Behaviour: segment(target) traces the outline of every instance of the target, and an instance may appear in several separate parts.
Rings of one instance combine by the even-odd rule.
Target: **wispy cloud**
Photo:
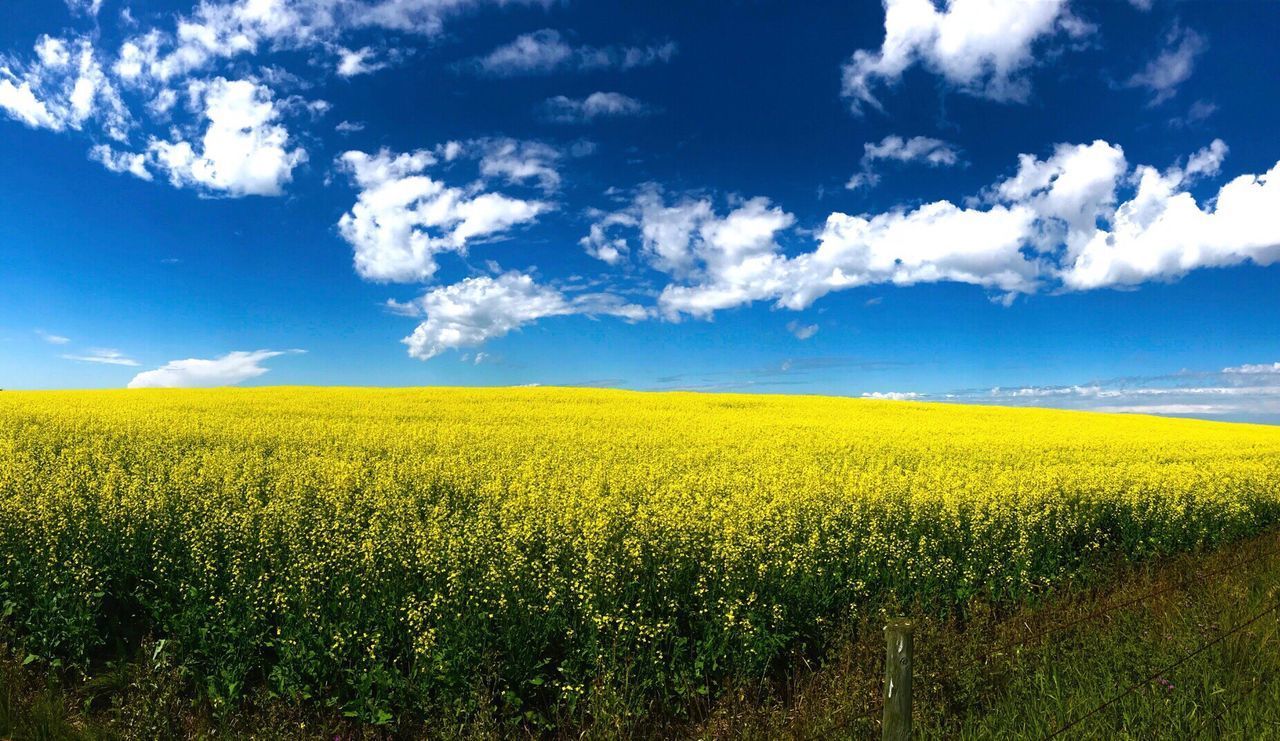
[[[1091,381],[1070,385],[1034,385],[956,390],[944,393],[920,394],[922,400],[1014,406],[1048,407],[1102,412],[1189,416],[1229,420],[1280,423],[1280,363],[1258,363],[1224,368],[1218,371],[1200,372],[1185,371],[1166,375],[1124,377]]]
[[[75,361],[124,366],[139,366],[138,362],[115,349],[103,348],[92,348],[85,354],[63,354],[62,358]]]
[[[651,107],[632,97],[616,92],[595,92],[582,99],[574,99],[561,95],[547,99],[543,105],[543,111],[548,120],[560,123],[580,123],[589,122],[597,118],[614,117],[636,117],[648,115],[653,112]]]
[[[1166,35],[1164,50],[1141,70],[1130,77],[1125,86],[1146,89],[1153,95],[1148,105],[1154,106],[1164,102],[1176,95],[1178,87],[1192,76],[1197,57],[1208,47],[1204,37],[1189,29],[1176,26]]]
[[[954,166],[961,163],[959,151],[954,145],[936,138],[917,136],[905,139],[896,135],[885,136],[880,142],[869,142],[865,144],[860,171],[852,176],[846,184],[847,189],[855,189],[875,186],[879,181],[877,162],[918,163],[934,168]]]
[[[726,391],[746,391],[776,387],[796,386],[812,383],[814,377],[829,371],[854,372],[881,372],[901,369],[910,365],[902,362],[875,360],[850,356],[813,356],[807,357],[789,358],[777,363],[749,368],[710,372],[673,374],[656,378],[651,390]]]
[[[546,74],[559,70],[586,71],[612,69],[627,70],[670,61],[677,51],[677,45],[670,41],[647,46],[573,46],[555,29],[542,29],[516,37],[513,41],[496,48],[488,54],[465,63],[461,66],[487,76],[500,77]]]
[[[60,335],[49,333],[41,329],[36,329],[35,334],[47,343],[58,345],[64,345],[70,343],[70,338]]]
[[[805,324],[797,320],[793,320],[787,324],[787,330],[799,340],[806,340],[814,336],[819,330],[818,324]]]

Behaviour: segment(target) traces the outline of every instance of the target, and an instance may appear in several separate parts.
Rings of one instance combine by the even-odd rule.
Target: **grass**
[[[1209,552],[1182,555],[1140,564],[1115,562],[1012,612],[995,612],[977,601],[952,620],[916,620],[915,728],[918,738],[963,739],[1043,738],[1133,686],[1137,688],[1060,736],[1067,739],[1255,739],[1280,737],[1280,610],[1267,610],[1280,604],[1280,532],[1273,532]],[[146,642],[131,660],[118,663],[87,680],[35,662],[26,665],[10,643],[0,664],[0,739],[262,738],[490,738],[541,735],[535,728],[509,729],[478,718],[467,726],[429,725],[391,729],[363,726],[313,703],[302,707],[261,695],[231,713],[217,713],[205,703],[162,643]],[[883,648],[876,619],[850,629],[859,637],[838,647],[824,666],[797,659],[800,669],[785,677],[726,688],[719,702],[690,710],[696,719],[652,718],[637,724],[604,708],[559,723],[562,738],[877,738]],[[1145,679],[1260,614],[1254,622],[1212,645],[1154,682]]]
[[[1255,739],[1280,737],[1280,608],[1280,568],[1280,533],[1273,532],[1207,553],[1181,555],[1139,565],[1115,563],[1012,613],[994,614],[979,604],[970,605],[964,620],[916,620],[914,729],[918,738],[961,739],[1044,738],[1135,685],[1136,689],[1060,736],[1066,739]],[[689,735],[719,738],[878,738],[883,642],[870,623],[828,665],[757,693],[742,692],[716,709]],[[1259,619],[1152,682],[1145,679],[1261,613]]]

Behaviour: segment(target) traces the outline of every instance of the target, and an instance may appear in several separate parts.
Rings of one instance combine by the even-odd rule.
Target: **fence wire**
[[[1056,738],[1141,688],[1173,671],[1217,644],[1251,626],[1267,615],[1280,609],[1280,603],[1276,603],[1197,648],[1171,664],[1153,673],[1145,679],[1134,683],[1086,713],[1077,717],[1049,735],[1046,739]]]

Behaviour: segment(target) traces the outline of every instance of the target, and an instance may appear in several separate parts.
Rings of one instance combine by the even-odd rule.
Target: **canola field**
[[[83,668],[146,636],[167,640],[208,699],[230,708],[252,687],[265,687],[283,699],[317,701],[365,721],[466,715],[491,702],[507,717],[539,718],[584,707],[671,708],[779,669],[798,648],[820,646],[843,626],[888,604],[944,610],[972,599],[1013,602],[1057,583],[1103,557],[1146,557],[1240,538],[1280,520],[1280,429],[1133,416],[827,398],[552,389],[263,389],[0,393],[0,593],[4,628],[35,658]]]

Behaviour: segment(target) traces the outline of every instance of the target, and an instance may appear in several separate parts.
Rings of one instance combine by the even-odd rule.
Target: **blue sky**
[[[1279,52],[1280,3],[892,1],[884,3],[608,3],[469,0],[207,0],[201,4],[115,0],[8,1],[0,16],[0,387],[38,388],[245,384],[452,385],[555,384],[862,395],[1280,420],[1280,285]]]

